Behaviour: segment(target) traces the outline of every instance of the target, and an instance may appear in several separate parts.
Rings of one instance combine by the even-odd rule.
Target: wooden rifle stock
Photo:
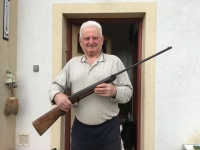
[[[82,99],[93,93],[96,86],[103,83],[110,83],[116,79],[117,75],[121,74],[121,73],[126,71],[148,60],[168,50],[172,48],[173,47],[169,47],[165,49],[143,60],[121,71],[94,84],[80,91],[69,96],[68,98],[72,103],[73,105],[75,102],[79,102]],[[66,112],[62,110],[58,107],[55,107],[55,108],[51,110],[45,114],[34,121],[32,123],[34,127],[40,136],[56,121],[59,117],[66,114]]]
[[[36,130],[40,136],[56,121],[59,117],[66,114],[66,112],[62,110],[58,107],[56,107],[54,108],[39,118],[32,122],[33,125]],[[69,96],[68,98],[72,103],[73,105],[76,101],[77,102],[86,97],[94,92],[94,88],[98,85],[102,83],[110,83],[116,79],[116,75],[111,75],[111,76],[96,83],[80,91]]]

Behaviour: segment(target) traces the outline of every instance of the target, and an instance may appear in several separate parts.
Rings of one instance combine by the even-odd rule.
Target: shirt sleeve
[[[69,78],[69,73],[68,68],[69,70],[69,66],[67,63],[64,68],[62,70],[57,76],[55,80],[54,80],[50,86],[49,93],[48,91],[49,97],[49,98],[52,104],[55,104],[54,100],[54,96],[58,93],[62,92],[63,93],[67,93],[67,91],[70,87]]]
[[[131,99],[133,92],[133,88],[128,75],[126,71],[118,75],[116,80],[112,82],[115,86],[117,91],[116,96],[115,98],[111,98],[112,103],[113,102],[122,103],[126,103]],[[125,69],[125,68],[122,62],[120,61],[122,60],[118,60],[117,67],[119,69],[118,72],[124,69]]]

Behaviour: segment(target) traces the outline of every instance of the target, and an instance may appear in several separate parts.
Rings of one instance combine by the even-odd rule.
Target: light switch
[[[33,71],[35,72],[39,72],[39,65],[33,65]]]

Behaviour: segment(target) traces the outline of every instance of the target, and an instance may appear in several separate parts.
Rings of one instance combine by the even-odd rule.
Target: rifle
[[[108,77],[86,88],[69,96],[68,98],[72,103],[73,105],[75,102],[79,102],[82,99],[91,94],[94,93],[94,90],[97,85],[104,83],[110,83],[116,79],[117,75],[118,75],[136,66],[137,66],[142,63],[158,55],[172,48],[173,47],[169,47],[165,49],[143,60],[123,70]],[[62,110],[58,107],[55,107],[55,108],[51,110],[45,114],[34,121],[32,123],[34,127],[40,136],[56,121],[59,117],[66,114],[66,112]]]

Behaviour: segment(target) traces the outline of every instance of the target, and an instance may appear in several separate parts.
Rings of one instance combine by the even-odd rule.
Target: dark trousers
[[[71,135],[72,137],[71,146],[71,150],[121,150],[121,145],[120,126],[118,116],[117,116],[99,125],[86,125],[80,122],[79,120],[75,118],[74,123],[72,127],[72,131]]]

